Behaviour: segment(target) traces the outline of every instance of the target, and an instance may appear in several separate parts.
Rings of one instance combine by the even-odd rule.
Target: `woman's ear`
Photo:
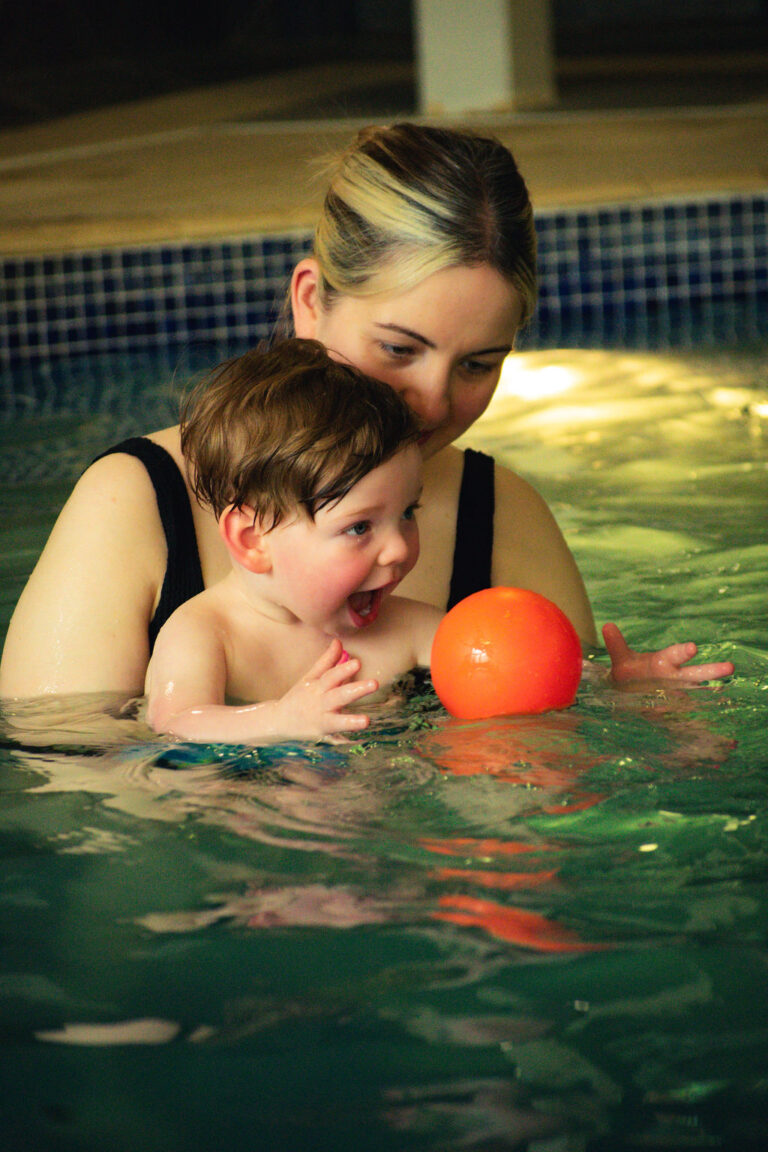
[[[301,260],[296,266],[292,275],[290,296],[295,336],[305,339],[316,339],[317,324],[320,307],[319,294],[320,272],[318,263],[314,258],[308,257]]]
[[[260,521],[256,519],[253,509],[246,506],[242,507],[229,506],[221,515],[218,522],[220,533],[232,558],[243,567],[252,572],[259,573],[268,573],[272,567],[268,538],[269,534],[264,530]]]

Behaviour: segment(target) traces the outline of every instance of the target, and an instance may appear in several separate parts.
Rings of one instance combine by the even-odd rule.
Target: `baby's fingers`
[[[305,679],[309,681],[314,680],[318,680],[326,673],[337,665],[343,653],[343,646],[338,638],[334,638],[326,649],[315,663],[306,674]]]
[[[326,719],[326,734],[361,731],[368,727],[370,719],[367,715],[352,713],[342,713],[331,712]]]
[[[378,690],[378,681],[368,680],[344,684],[326,693],[324,699],[324,721],[327,732],[359,730],[367,727],[370,722],[368,715],[342,711],[343,709],[365,696]]]
[[[367,680],[365,681],[354,681],[346,684],[342,684],[327,691],[324,697],[324,705],[329,712],[334,712],[351,704],[365,696],[371,694],[377,690],[379,686],[377,680]]]
[[[678,677],[690,683],[698,683],[730,677],[734,672],[734,666],[732,662],[726,661],[682,667],[678,671]]]
[[[349,657],[346,661],[334,664],[331,668],[326,669],[319,678],[321,688],[325,691],[329,691],[353,681],[361,666],[359,659]]]

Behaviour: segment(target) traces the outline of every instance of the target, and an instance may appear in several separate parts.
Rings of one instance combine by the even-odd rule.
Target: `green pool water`
[[[471,442],[515,466],[548,498],[582,567],[599,623],[616,619],[637,648],[695,638],[703,659],[733,658],[737,674],[726,684],[679,691],[657,686],[635,694],[610,687],[599,649],[573,708],[560,714],[472,723],[449,720],[424,677],[407,678],[380,708],[367,741],[345,750],[286,745],[268,751],[174,746],[151,737],[134,713],[91,697],[6,708],[1,756],[0,1122],[4,1150],[129,1150],[505,1150],[609,1152],[627,1149],[764,1149],[768,1144],[768,735],[768,543],[766,539],[768,400],[763,348],[702,353],[536,352],[521,356]],[[72,478],[93,453],[124,435],[170,421],[175,401],[166,374],[126,361],[69,368],[65,376],[17,389],[15,416],[0,435],[3,619],[7,617]]]

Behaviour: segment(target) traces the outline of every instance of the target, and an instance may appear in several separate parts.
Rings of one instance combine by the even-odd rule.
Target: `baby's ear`
[[[271,571],[272,565],[268,539],[269,533],[265,531],[261,523],[255,516],[254,510],[246,506],[240,507],[230,506],[223,512],[218,521],[220,533],[233,559],[247,570],[257,573],[266,573]]]

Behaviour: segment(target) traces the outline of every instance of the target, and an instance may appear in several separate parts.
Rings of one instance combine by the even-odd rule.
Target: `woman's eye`
[[[466,374],[474,376],[484,376],[500,370],[500,365],[496,363],[469,360],[464,362],[462,366]]]
[[[412,345],[406,345],[382,342],[381,347],[385,353],[394,359],[404,359],[413,355],[415,350]]]
[[[366,534],[370,528],[370,522],[366,521],[361,521],[351,525],[345,529],[345,534],[355,537],[360,537]]]

